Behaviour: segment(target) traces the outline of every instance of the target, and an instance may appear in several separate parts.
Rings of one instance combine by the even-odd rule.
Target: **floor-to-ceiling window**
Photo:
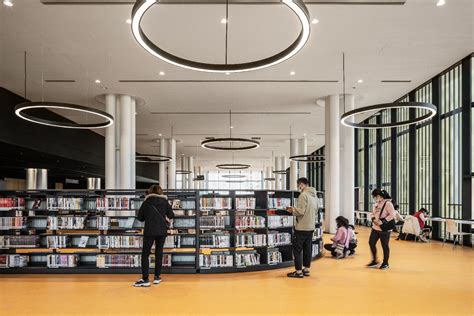
[[[376,130],[371,128],[368,132],[369,136],[368,140],[368,151],[369,167],[367,171],[369,175],[368,189],[365,193],[369,196],[368,203],[369,210],[372,210],[374,202],[371,195],[372,190],[377,187],[377,171],[376,154],[377,150],[376,135]],[[378,117],[373,117],[368,120],[370,124],[375,124]]]
[[[357,181],[356,185],[359,189],[357,198],[359,206],[359,210],[364,210],[364,198],[366,185],[365,182],[365,170],[364,166],[365,160],[365,151],[364,130],[356,130],[357,136],[357,167],[356,165],[357,171]]]
[[[324,182],[324,168],[325,170],[324,155],[325,151],[324,150],[324,146],[311,153],[317,157],[313,163],[308,163],[308,169],[309,179],[310,185],[314,187],[318,191],[325,191]]]
[[[431,122],[427,122],[418,125],[416,131],[416,180],[416,208],[419,209],[423,207],[430,211],[432,210],[432,181],[433,183],[432,174],[432,126]],[[417,102],[432,103],[432,84],[429,83],[415,91],[415,98]],[[417,109],[417,116],[424,115],[424,110]]]
[[[405,215],[410,213],[409,206],[409,133],[409,129],[407,126],[397,127],[397,201],[394,201],[400,206],[400,213]],[[409,119],[409,109],[399,109],[397,112],[397,121],[404,121]],[[399,101],[401,102],[408,102],[408,96],[407,96]]]
[[[390,193],[391,191],[391,129],[387,128],[384,128],[381,135],[382,139],[381,152],[382,156],[381,163],[382,161],[381,174],[381,183],[383,189]],[[381,123],[391,123],[391,110],[382,110],[381,113]]]

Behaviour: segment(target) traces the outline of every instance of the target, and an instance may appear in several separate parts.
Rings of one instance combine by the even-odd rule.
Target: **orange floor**
[[[332,314],[365,315],[474,315],[473,266],[474,252],[469,248],[458,247],[453,251],[450,244],[442,248],[438,241],[427,244],[391,240],[392,251],[391,268],[386,271],[364,268],[369,259],[367,242],[368,230],[361,228],[359,236],[360,244],[358,253],[355,257],[342,260],[335,260],[327,257],[315,261],[310,279],[289,279],[284,275],[292,269],[250,273],[210,275],[165,275],[162,285],[146,288],[134,288],[130,285],[137,279],[137,275],[0,275],[0,315],[91,315],[95,314],[108,315],[254,315],[328,315]]]

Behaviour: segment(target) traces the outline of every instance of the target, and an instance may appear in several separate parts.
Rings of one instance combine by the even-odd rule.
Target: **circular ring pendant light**
[[[264,178],[264,181],[276,181],[276,178],[272,177],[268,178]]]
[[[192,70],[207,72],[222,73],[232,73],[249,71],[261,69],[281,63],[297,54],[305,45],[309,38],[310,32],[310,17],[309,12],[303,0],[282,0],[281,2],[294,12],[300,21],[302,29],[296,40],[288,47],[282,51],[272,56],[262,59],[245,63],[233,64],[227,64],[227,47],[228,27],[226,26],[226,64],[213,64],[194,61],[182,58],[174,55],[160,48],[151,41],[145,34],[141,26],[142,19],[146,12],[155,4],[159,4],[159,0],[137,0],[132,10],[132,21],[131,26],[133,35],[140,46],[141,46],[150,54],[160,59],[173,65]],[[228,0],[226,10],[228,16]]]
[[[92,129],[105,128],[112,125],[114,122],[114,118],[108,113],[88,107],[79,105],[55,102],[50,102],[42,101],[40,102],[27,102],[16,105],[14,110],[16,115],[25,120],[38,124],[54,127],[74,129]],[[67,110],[89,114],[91,114],[104,119],[104,122],[99,123],[85,124],[76,123],[71,121],[69,122],[49,120],[38,117],[27,113],[29,109],[58,109]]]
[[[180,174],[185,175],[191,174],[192,172],[188,170],[176,170],[176,174]]]
[[[286,170],[275,170],[271,172],[274,174],[286,174],[289,172]]]
[[[437,114],[437,107],[432,104],[420,102],[401,102],[399,103],[392,103],[373,105],[349,111],[341,117],[341,123],[346,126],[355,128],[366,129],[372,129],[391,128],[404,126],[421,123],[429,120]],[[426,110],[426,113],[415,118],[396,122],[386,123],[360,123],[352,122],[348,119],[357,115],[369,112],[396,109],[403,109],[408,108]]]
[[[239,151],[255,149],[260,147],[260,142],[256,140],[252,139],[242,138],[236,138],[232,136],[232,129],[234,128],[232,124],[232,113],[233,112],[229,111],[229,137],[223,138],[214,138],[205,140],[201,142],[201,147],[212,150],[227,151]],[[234,143],[239,143],[239,146],[235,147]],[[223,144],[228,144],[228,146],[224,146]]]
[[[299,155],[291,156],[288,158],[292,161],[306,163],[323,163],[325,158],[324,155],[318,155],[310,154],[308,155]]]
[[[250,168],[251,166],[247,164],[230,163],[228,164],[222,164],[216,165],[217,168],[225,170],[242,170]]]
[[[414,124],[418,124],[429,120],[437,114],[437,107],[433,104],[421,102],[400,102],[390,103],[371,105],[345,112],[346,101],[345,84],[345,56],[344,52],[342,57],[343,79],[343,100],[344,114],[341,116],[340,123],[348,127],[363,129],[375,129],[392,128],[406,126]],[[425,110],[425,113],[414,118],[396,122],[382,123],[357,123],[350,119],[358,115],[370,112],[379,112],[384,110],[399,109],[408,109],[416,109]]]
[[[234,179],[239,179],[244,178],[247,176],[240,174],[225,174],[220,176],[223,178]]]
[[[157,163],[168,162],[172,161],[172,157],[168,156],[152,154],[139,154],[141,155],[136,155],[136,162],[145,163]]]

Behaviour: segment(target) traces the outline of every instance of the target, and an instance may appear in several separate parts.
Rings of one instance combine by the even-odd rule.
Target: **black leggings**
[[[148,280],[149,272],[149,258],[154,241],[155,243],[155,277],[159,277],[161,273],[162,265],[163,251],[163,247],[167,236],[143,236],[143,246],[141,258],[142,276],[143,280]]]
[[[390,231],[382,232],[384,231],[379,231],[372,229],[369,239],[369,244],[373,259],[375,262],[377,259],[377,251],[376,244],[379,239],[380,239],[383,250],[383,257],[384,255],[383,263],[388,265],[390,253],[389,243],[390,239]]]
[[[313,231],[299,231],[295,230],[293,238],[293,250],[295,269],[298,271],[302,270],[303,266],[306,268],[310,268],[311,264],[312,256],[312,241]]]

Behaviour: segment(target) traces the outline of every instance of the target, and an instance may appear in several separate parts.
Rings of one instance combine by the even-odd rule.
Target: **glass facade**
[[[405,215],[410,213],[409,204],[409,178],[410,174],[409,169],[409,127],[405,126],[397,127],[397,160],[396,164],[397,176],[397,194],[395,202],[399,205],[401,214]],[[403,121],[409,118],[409,109],[397,109],[397,121]],[[408,95],[400,100],[400,102],[408,102]]]
[[[369,210],[372,210],[374,202],[371,195],[372,190],[377,187],[377,174],[376,151],[377,147],[376,140],[376,130],[371,128],[368,132],[368,159],[370,163],[367,171],[368,173],[368,178],[369,182],[367,187],[368,189],[366,193],[368,196],[368,206]],[[369,119],[369,123],[374,124],[376,123],[377,117],[372,117],[374,118]]]

